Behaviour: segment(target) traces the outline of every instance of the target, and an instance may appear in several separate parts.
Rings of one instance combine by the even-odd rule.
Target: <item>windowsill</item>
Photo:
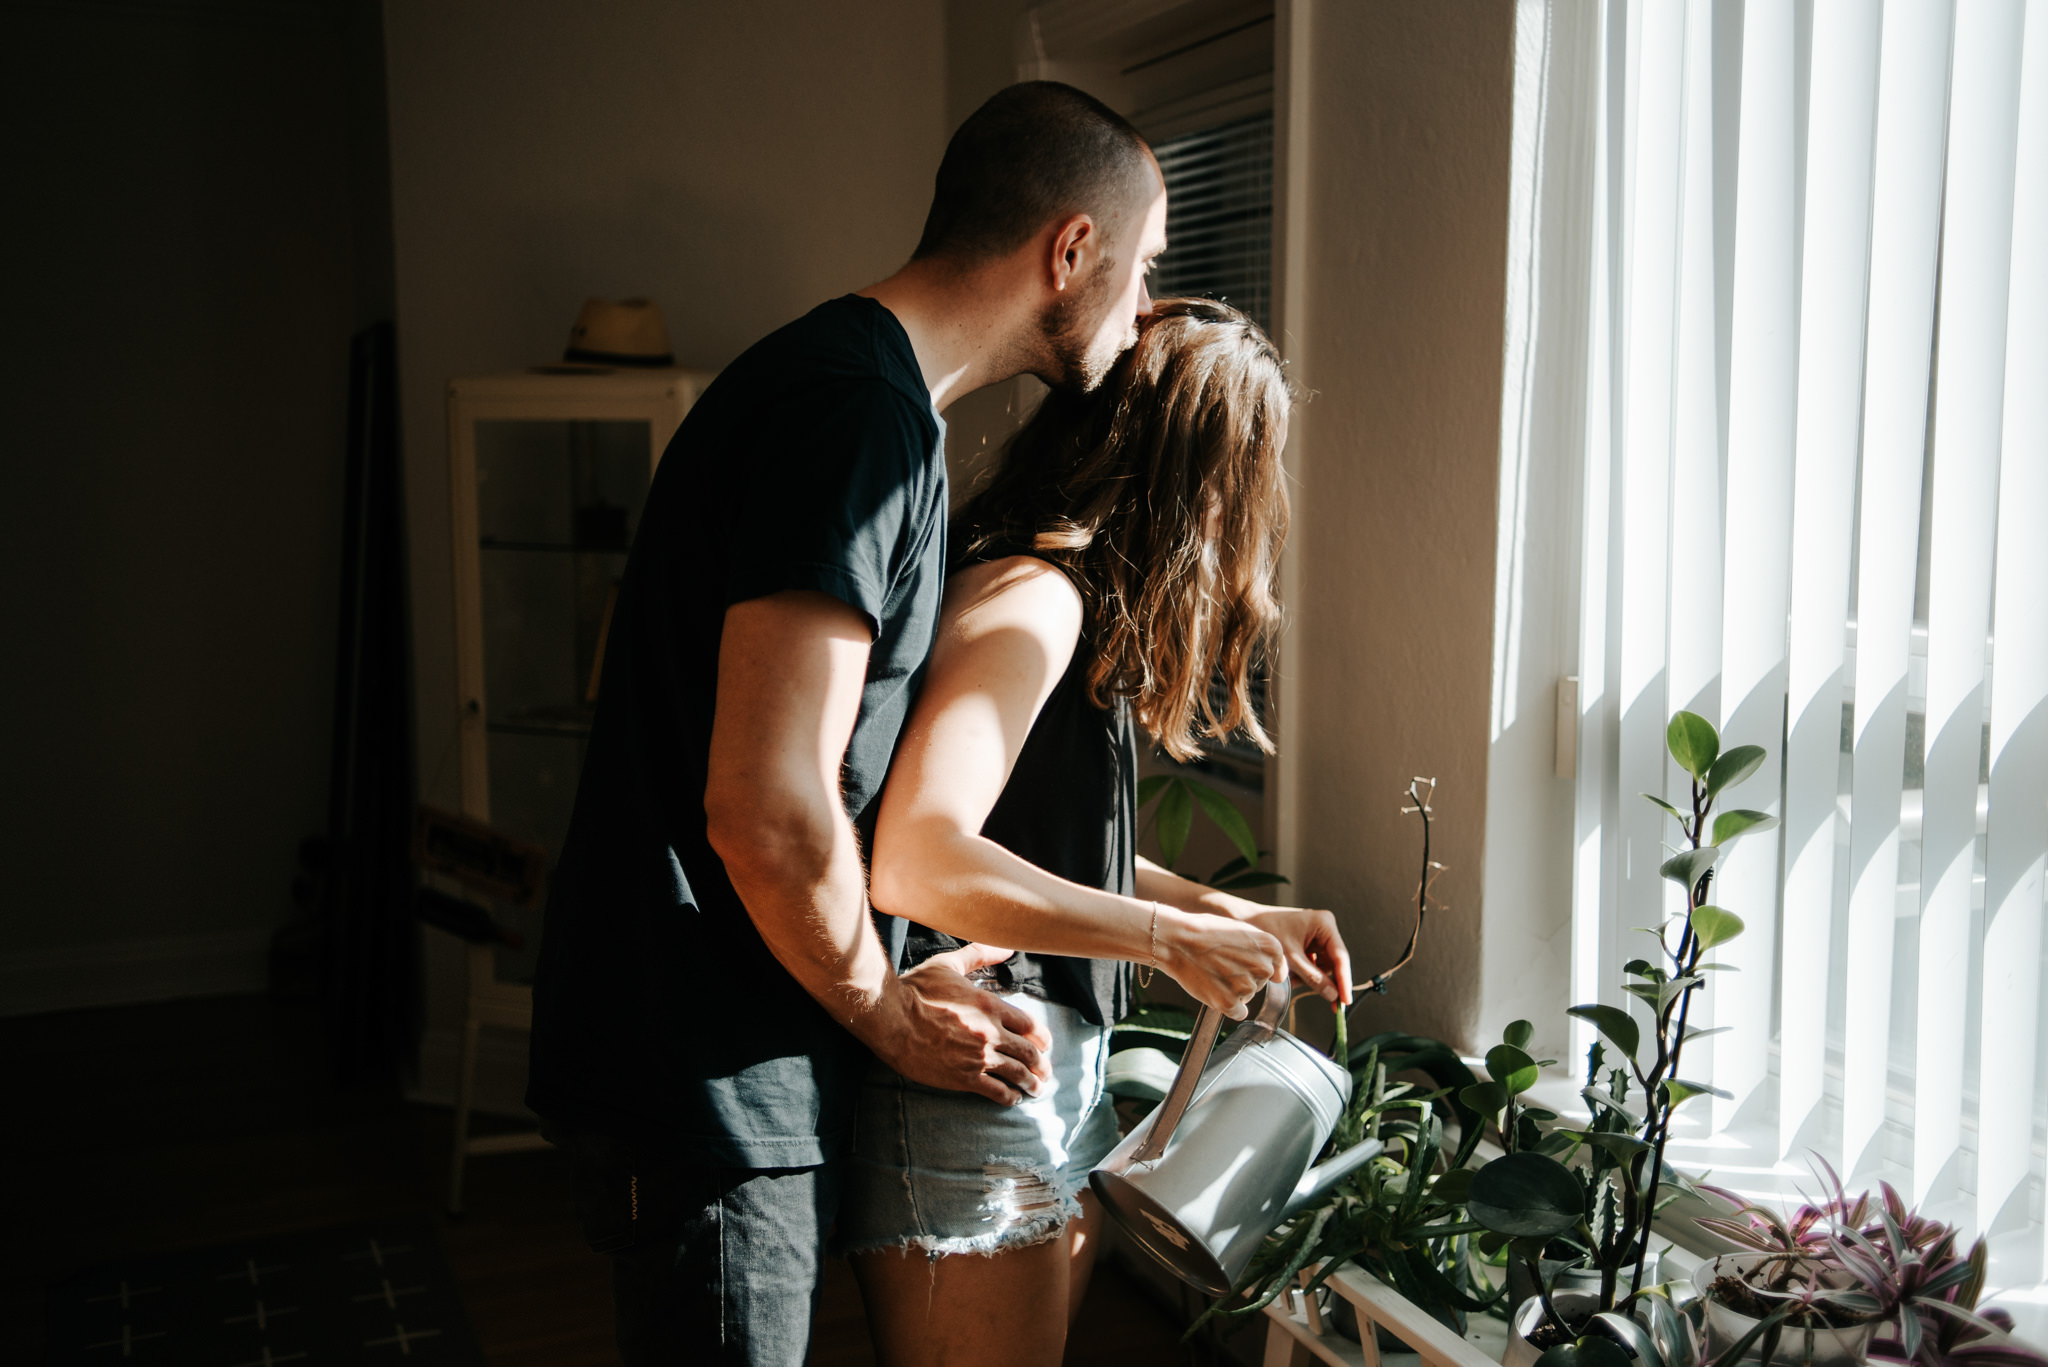
[[[1768,1117],[1739,1123],[1717,1135],[1707,1132],[1705,1103],[1696,1101],[1697,1114],[1689,1119],[1683,1110],[1665,1154],[1672,1166],[1759,1204],[1787,1211],[1820,1193],[1825,1179],[1800,1156],[1779,1157],[1777,1127]],[[1986,1303],[2005,1309],[2015,1317],[2015,1336],[2034,1346],[2048,1345],[2048,1268],[2042,1267],[2042,1228],[2031,1226],[1992,1239]],[[1673,1241],[1673,1253],[1667,1256],[1674,1272],[1687,1277],[1706,1258],[1728,1246],[1691,1222],[1693,1217],[1708,1213],[1705,1206],[1683,1199],[1655,1224],[1656,1235]],[[1558,1068],[1548,1068],[1526,1095],[1534,1104],[1557,1113],[1563,1122],[1581,1124],[1590,1118],[1576,1078]],[[1925,1203],[1924,1213],[1960,1227],[1967,1224],[1968,1196]],[[1881,1179],[1900,1187],[1899,1175],[1882,1170],[1844,1183],[1850,1190],[1874,1189]],[[1484,1059],[1469,1058],[1464,1061],[1484,1077]]]

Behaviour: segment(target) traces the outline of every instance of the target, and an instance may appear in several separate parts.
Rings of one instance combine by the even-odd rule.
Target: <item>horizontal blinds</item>
[[[1273,119],[1270,112],[1162,142],[1154,147],[1168,190],[1167,252],[1160,261],[1150,288],[1155,297],[1202,296],[1223,300],[1242,310],[1263,328],[1270,326],[1271,272]]]
[[[1803,1172],[1811,1149],[1863,1185],[1882,1175],[1969,1228],[2030,1240],[2025,1267],[2041,1255],[2040,1147],[2044,865],[2048,865],[2048,552],[2048,251],[2048,0],[1814,0],[1808,33],[1791,7],[1607,0],[1602,113],[1587,137],[1599,197],[1586,358],[1587,448],[1573,963],[1575,992],[1613,999],[1628,930],[1677,906],[1655,875],[1665,826],[1636,793],[1680,794],[1664,750],[1664,720],[1678,706],[1702,712],[1734,743],[1765,745],[1771,762],[1722,803],[1778,813],[1784,826],[1731,852],[1715,894],[1750,926],[1707,991],[1725,1033],[1687,1060],[1729,1095],[1695,1117],[1723,1136],[1702,1152],[1722,1174]]]

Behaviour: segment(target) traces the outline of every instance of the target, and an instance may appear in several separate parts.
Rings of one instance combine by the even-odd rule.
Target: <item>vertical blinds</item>
[[[1636,928],[1680,909],[1657,869],[1668,830],[1637,793],[1677,794],[1683,781],[1664,753],[1665,719],[1681,707],[1715,720],[1728,744],[1763,744],[1772,761],[1722,801],[1780,814],[1783,827],[1732,848],[1715,897],[1748,922],[1705,995],[1724,1034],[1689,1047],[1688,1064],[1728,1094],[1713,1103],[1711,1165],[1731,1184],[1819,1153],[1861,1182],[1882,1176],[1978,1233],[2023,1281],[2048,1271],[2040,1177],[2044,1142],[2043,873],[2048,856],[2048,130],[2048,0],[1815,0],[1810,9],[1608,0],[1601,116],[1594,121],[1593,325],[1589,337],[1573,946],[1574,1000],[1612,1000]]]
[[[1271,271],[1273,116],[1268,112],[1162,142],[1154,147],[1168,190],[1167,253],[1161,258],[1151,288],[1155,297],[1204,296],[1220,299],[1245,312],[1263,328],[1270,327]]]

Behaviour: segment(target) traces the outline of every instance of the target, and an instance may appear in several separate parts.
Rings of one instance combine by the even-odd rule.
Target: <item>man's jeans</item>
[[[645,1164],[607,1152],[608,1146],[565,1137],[574,1156],[577,1213],[592,1249],[611,1257],[618,1344],[623,1365],[745,1364],[749,1367],[802,1367],[808,1352],[824,1251],[839,1199],[839,1166],[768,1170]]]

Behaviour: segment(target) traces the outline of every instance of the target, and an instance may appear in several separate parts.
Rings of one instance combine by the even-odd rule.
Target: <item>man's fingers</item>
[[[1004,1032],[985,1051],[991,1060],[1013,1060],[1023,1073],[1050,1080],[1050,1066],[1045,1053],[1028,1039],[1010,1032]]]
[[[1033,1074],[1014,1058],[998,1055],[988,1061],[983,1071],[985,1075],[998,1079],[1017,1094],[1020,1101],[1024,1095],[1036,1095],[1042,1080]]]
[[[966,1080],[960,1089],[977,1094],[1004,1106],[1013,1106],[1023,1100],[1023,1093],[993,1073],[981,1072]]]
[[[1010,1034],[1030,1039],[1041,1049],[1051,1049],[1051,1039],[1046,1027],[1029,1013],[998,997],[991,995],[986,1005],[989,1013],[999,1027]]]

